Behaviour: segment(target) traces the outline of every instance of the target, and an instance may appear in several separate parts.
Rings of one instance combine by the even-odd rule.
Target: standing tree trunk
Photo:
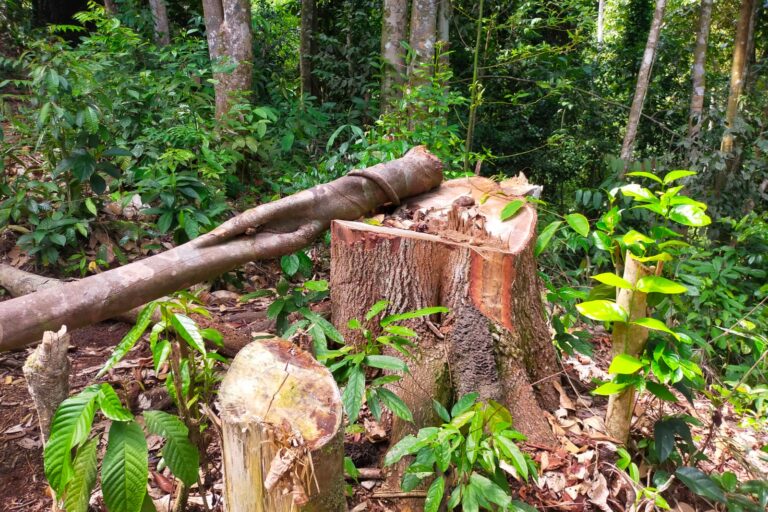
[[[439,0],[437,18],[437,34],[440,52],[442,57],[445,59],[447,65],[447,55],[443,56],[443,54],[449,50],[450,40],[450,22],[452,14],[452,9],[451,0]]]
[[[708,41],[710,30],[712,14],[713,0],[701,0],[699,26],[694,53],[694,61],[692,69],[692,81],[693,89],[690,108],[688,136],[691,144],[689,161],[694,161],[696,156],[696,148],[698,136],[701,128],[704,100],[706,76],[705,67]]]
[[[314,97],[318,97],[317,82],[312,73],[312,59],[315,54],[315,46],[314,38],[317,25],[316,4],[315,0],[301,0],[301,21],[300,44],[300,72],[301,92]]]
[[[381,51],[383,61],[381,99],[381,109],[384,113],[391,109],[398,95],[396,85],[402,85],[406,71],[404,50],[400,44],[406,40],[408,5],[407,0],[384,0],[383,5]]]
[[[166,5],[165,0],[149,0],[150,8],[154,22],[154,27],[155,41],[158,46],[167,46],[170,42],[170,31]]]
[[[599,0],[598,5],[598,10],[597,25],[596,29],[597,33],[597,39],[598,49],[601,49],[604,41],[604,35],[605,13],[605,0]]]
[[[114,1],[115,0],[104,0],[104,5],[105,13],[110,16],[114,16],[117,15],[118,11],[117,6]]]
[[[476,37],[473,60],[473,69],[472,82],[470,85],[470,105],[465,144],[464,167],[465,172],[469,170],[469,156],[472,149],[473,140],[476,121],[477,110],[480,100],[479,66],[479,57],[482,31],[484,0],[479,0],[478,7],[478,17],[476,25]]]
[[[530,206],[526,206],[511,220],[501,223],[498,215],[509,200],[503,195],[506,185],[477,177],[446,182],[436,191],[412,199],[393,215],[394,224],[408,229],[370,225],[365,223],[340,221],[332,223],[331,270],[332,319],[350,343],[365,343],[358,332],[344,327],[351,318],[362,319],[369,306],[382,299],[389,301],[387,315],[438,305],[449,307],[449,313],[440,318],[410,320],[405,324],[419,334],[413,360],[407,360],[411,372],[392,388],[403,399],[413,414],[414,424],[394,418],[391,440],[393,444],[416,429],[437,423],[431,399],[450,405],[452,399],[476,390],[482,400],[494,399],[508,406],[514,419],[514,427],[534,442],[550,445],[555,440],[543,410],[557,405],[559,399],[550,380],[559,373],[555,353],[545,321],[533,252],[537,212]],[[387,478],[387,488],[396,490],[404,467],[399,465]],[[376,336],[380,331],[377,325],[367,325]],[[521,191],[511,190],[510,199]]]
[[[656,0],[656,4],[653,18],[641,64],[638,74],[637,83],[631,107],[626,131],[622,146],[620,157],[623,161],[623,168],[619,175],[619,179],[623,179],[630,164],[641,115],[651,76],[652,69],[657,49],[666,4],[666,0]]]
[[[438,0],[414,0],[411,8],[410,37],[410,46],[414,53],[412,62],[409,67],[409,76],[411,84],[420,83],[423,79],[418,78],[417,70],[424,64],[428,64],[433,62],[435,52],[437,17],[437,6]]]
[[[634,409],[635,396],[634,387],[632,386],[620,392],[610,396],[606,416],[605,424],[607,433],[620,442],[626,443],[629,438],[632,414]],[[616,322],[613,327],[612,340],[612,346],[613,358],[624,353],[638,359],[643,352],[648,336],[648,329],[638,325],[633,325],[628,322]],[[617,289],[616,303],[629,313],[629,322],[647,316],[647,294],[636,290],[623,289]],[[627,250],[624,268],[623,278],[634,286],[638,280],[651,273],[649,269],[632,257]]]
[[[242,349],[234,359],[222,383],[219,395],[222,431],[222,462],[225,484],[224,498],[227,512],[346,512],[346,501],[344,496],[342,406],[339,390],[330,371],[292,343],[278,338],[253,342]]]
[[[237,96],[249,93],[252,85],[252,37],[250,0],[203,0],[204,18],[211,62],[214,67],[227,63],[221,61],[225,59],[236,66],[230,73],[213,73],[217,81],[215,86],[216,102],[216,117],[220,118],[228,112],[232,100]]]

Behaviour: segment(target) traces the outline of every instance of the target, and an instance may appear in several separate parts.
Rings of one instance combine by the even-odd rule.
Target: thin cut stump
[[[295,509],[304,512],[340,512],[347,509],[344,495],[342,409],[340,393],[331,373],[308,354],[287,341],[275,338],[250,343],[237,354],[221,386],[220,395],[226,511],[231,512],[287,512]]]
[[[555,439],[542,409],[557,407],[558,398],[550,380],[558,374],[556,357],[544,316],[533,251],[535,241],[536,211],[526,204],[514,218],[501,223],[500,209],[532,186],[516,187],[508,183],[497,184],[482,177],[448,181],[435,191],[410,199],[381,226],[338,220],[332,224],[331,292],[333,321],[350,342],[357,343],[356,333],[344,328],[350,318],[361,318],[371,305],[382,298],[389,301],[388,315],[441,304],[451,310],[444,318],[418,319],[406,324],[419,333],[417,360],[408,362],[411,372],[395,389],[414,414],[414,425],[394,419],[392,443],[417,428],[436,423],[431,398],[445,402],[469,392],[478,391],[481,399],[494,399],[508,406],[514,419],[514,427],[536,443],[553,444]]]

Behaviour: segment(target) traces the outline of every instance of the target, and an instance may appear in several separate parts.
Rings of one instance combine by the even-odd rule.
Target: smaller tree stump
[[[224,473],[226,511],[231,512],[286,512],[297,510],[304,512],[341,512],[347,509],[344,495],[342,407],[340,392],[330,372],[307,353],[287,341],[277,338],[271,338],[250,343],[238,353],[222,383],[219,393],[223,441],[222,454]]]

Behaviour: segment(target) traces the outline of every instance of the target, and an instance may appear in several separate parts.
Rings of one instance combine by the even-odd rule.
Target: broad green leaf
[[[637,184],[630,184],[621,187],[620,189],[624,195],[642,201],[657,203],[659,202],[658,198],[648,189]]]
[[[669,213],[669,219],[683,225],[694,227],[700,227],[708,225],[711,223],[711,218],[700,208],[696,206],[687,204],[673,206]]]
[[[282,256],[280,262],[283,272],[289,276],[294,276],[299,269],[300,264],[299,257],[295,254],[289,254],[291,255]]]
[[[633,321],[630,323],[642,326],[646,328],[667,333],[671,335],[677,339],[679,339],[679,335],[667,327],[664,323],[657,319],[648,317],[644,317]]]
[[[451,417],[454,418],[459,415],[460,415],[469,410],[475,402],[479,395],[477,392],[473,392],[464,395],[455,403],[451,410]]]
[[[159,373],[162,365],[166,362],[171,352],[171,346],[169,340],[161,340],[152,347],[153,361],[153,365],[156,373]]]
[[[495,439],[504,455],[512,464],[516,470],[518,475],[527,481],[529,473],[527,462],[524,455],[516,444],[512,440],[502,436],[496,436]]]
[[[444,313],[448,313],[450,309],[440,306],[436,306],[432,307],[429,307],[409,312],[387,316],[381,322],[381,326],[386,326],[394,322],[404,321],[405,320],[429,316],[433,314]]]
[[[160,411],[144,411],[144,416],[147,429],[150,433],[162,436],[166,441],[162,449],[162,456],[172,473],[188,486],[193,485],[197,480],[199,464],[199,454],[197,449],[190,440],[188,429],[179,417]]]
[[[423,443],[416,437],[412,435],[407,435],[387,452],[384,462],[385,466],[389,466],[398,462],[405,456],[415,453],[423,446]]]
[[[642,292],[647,293],[677,294],[689,291],[686,287],[663,277],[651,275],[639,279],[636,284],[636,289]]]
[[[697,174],[696,172],[687,170],[673,170],[665,175],[663,179],[663,184],[666,185],[670,183],[679,179]]]
[[[665,385],[657,383],[653,381],[647,381],[646,386],[649,392],[650,392],[655,396],[663,400],[671,402],[677,402],[677,398],[675,396]]]
[[[662,179],[653,174],[648,172],[636,171],[637,172],[633,172],[627,173],[627,176],[635,176],[649,178],[658,183],[662,183]]]
[[[535,256],[539,256],[546,249],[555,233],[559,228],[562,224],[562,221],[554,221],[548,225],[542,230],[537,239],[535,249]]]
[[[360,474],[360,472],[355,465],[353,460],[349,457],[345,456],[343,460],[343,465],[345,474],[356,481]]]
[[[475,472],[473,472],[470,477],[470,482],[480,490],[482,496],[489,501],[505,509],[508,507],[511,502],[511,497],[504,490],[491,480]]]
[[[44,450],[44,466],[46,478],[51,486],[57,493],[62,494],[66,484],[73,474],[71,451],[86,441],[91,429],[100,389],[100,385],[93,385],[84,389],[78,394],[64,400],[57,409],[51,424],[51,434]]]
[[[152,320],[152,315],[157,307],[157,303],[153,301],[146,305],[139,315],[133,328],[127,333],[114,350],[102,369],[98,373],[96,376],[97,379],[105,374],[130,351],[146,330]]]
[[[445,481],[443,476],[440,476],[434,480],[427,491],[424,507],[424,512],[438,512],[445,493]]]
[[[384,310],[388,306],[389,302],[385,300],[382,300],[375,303],[368,311],[365,316],[365,321],[369,321]]]
[[[631,384],[629,383],[606,382],[591,392],[596,395],[610,395],[618,393],[628,387]]]
[[[674,451],[677,444],[677,435],[690,447],[694,447],[689,425],[681,418],[677,417],[668,417],[657,421],[654,425],[655,450],[660,462],[665,462]]]
[[[320,328],[327,337],[340,344],[344,344],[344,338],[334,326],[327,320],[307,307],[303,307],[298,311],[308,320]]]
[[[135,421],[131,422],[113,422],[110,428],[106,452],[102,464],[101,479],[103,496],[106,507],[111,512],[140,512],[146,491],[148,472],[148,461],[147,444],[142,429]]]
[[[403,401],[393,392],[385,388],[378,388],[377,393],[378,397],[384,404],[388,408],[398,417],[406,421],[413,422],[413,417],[411,411]]]
[[[445,407],[438,401],[433,399],[433,407],[436,412],[441,419],[446,422],[449,422],[451,419],[450,415]]]
[[[369,366],[382,369],[397,371],[405,373],[408,373],[408,368],[405,362],[398,357],[383,355],[371,355],[365,357],[364,362]]]
[[[610,365],[607,373],[627,375],[633,374],[643,367],[643,363],[639,360],[632,356],[627,354],[620,354],[615,356]]]
[[[631,258],[637,261],[645,263],[645,262],[660,261],[672,261],[673,257],[667,252],[663,252],[655,255],[641,257],[630,254]]]
[[[631,283],[613,273],[602,273],[591,277],[594,279],[604,284],[615,287],[627,289],[634,289]]]
[[[471,421],[465,444],[465,449],[467,460],[472,464],[474,464],[477,457],[478,448],[483,434],[484,416],[481,412],[476,412]]]
[[[627,245],[631,245],[635,244],[639,242],[648,243],[653,243],[655,240],[635,230],[630,230],[622,237],[622,241]]]
[[[522,199],[518,199],[511,202],[506,205],[502,210],[500,216],[502,221],[505,221],[513,217],[526,203],[526,201]]]
[[[120,399],[112,387],[112,386],[107,383],[102,383],[99,394],[99,407],[103,414],[109,419],[115,421],[129,421],[133,419],[133,414],[123,406]]]
[[[628,317],[626,310],[614,302],[607,300],[593,300],[595,301],[584,302],[576,305],[577,310],[583,315],[591,319],[599,321],[622,322],[626,322]]]
[[[98,438],[93,438],[78,449],[74,462],[73,469],[73,476],[67,484],[64,496],[65,510],[68,512],[88,512],[89,508],[90,495],[96,483],[97,469],[97,458]]]
[[[344,389],[342,396],[342,401],[350,423],[351,424],[357,421],[362,402],[363,395],[365,391],[365,376],[359,365],[353,367],[350,373],[347,384]]]
[[[590,230],[589,223],[588,219],[584,215],[576,213],[566,215],[565,219],[568,224],[573,230],[579,234],[584,237],[588,236]]]
[[[328,282],[325,280],[312,280],[304,282],[304,287],[308,290],[318,292],[328,291]]]
[[[171,317],[171,325],[174,329],[190,346],[201,354],[205,354],[206,350],[204,340],[199,328],[195,321],[187,316],[179,313],[174,313]]]
[[[727,499],[724,493],[713,479],[698,469],[693,467],[680,467],[675,472],[675,476],[693,492],[708,499],[722,503],[727,503]]]

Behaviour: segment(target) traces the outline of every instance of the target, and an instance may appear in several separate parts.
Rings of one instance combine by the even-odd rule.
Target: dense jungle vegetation
[[[228,333],[205,319],[227,309],[204,298],[219,291],[237,294],[232,301],[262,309],[271,333],[303,343],[329,369],[342,391],[347,443],[390,440],[379,461],[402,472],[400,488],[387,495],[357,483],[377,480],[360,475],[360,458],[349,452],[344,460],[349,504],[352,510],[398,510],[403,496],[422,510],[699,510],[764,511],[768,505],[768,93],[768,4],[763,0],[104,0],[3,0],[0,7],[0,252],[2,265],[64,280],[95,276],[202,237],[240,212],[346,176],[349,172],[400,158],[421,145],[441,160],[445,179],[483,176],[499,182],[513,177],[544,188],[509,200],[497,219],[508,223],[532,206],[538,214],[534,254],[546,319],[561,375],[542,384],[561,398],[549,415],[560,448],[546,451],[516,429],[514,404],[498,403],[482,393],[433,397],[435,422],[426,425],[394,389],[406,384],[420,323],[451,313],[443,304],[421,304],[407,313],[384,301],[364,305],[369,313],[342,326],[328,318],[330,235],[268,263],[241,267],[198,289],[152,301],[99,364],[100,372],[62,402],[34,455],[56,498],[68,512],[160,510],[159,491],[176,510],[221,510],[216,389],[230,361],[220,353]],[[137,412],[113,374],[135,346],[144,351],[144,368],[169,397],[166,409]],[[38,488],[27,509],[7,493],[8,510],[40,510],[51,502]],[[587,417],[600,418],[603,438],[588,437]],[[21,420],[5,408],[0,426],[6,434]],[[414,426],[407,436],[397,439],[390,425],[401,420]],[[160,459],[146,443],[152,435],[166,440]],[[2,281],[0,308],[17,293]],[[22,371],[0,364],[12,384]],[[344,344],[352,332],[363,344]]]

